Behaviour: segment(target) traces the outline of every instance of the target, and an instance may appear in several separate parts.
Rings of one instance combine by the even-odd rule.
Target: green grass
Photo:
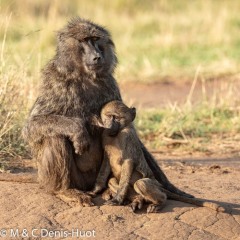
[[[224,149],[221,153],[238,151],[239,147],[240,133],[240,109],[232,109],[228,106],[213,105],[209,105],[209,102],[202,102],[199,104],[194,106],[184,105],[180,107],[168,108],[161,110],[142,110],[138,116],[136,122],[136,126],[141,137],[148,145],[152,149],[160,149],[164,146],[169,145],[179,148],[181,145],[182,149],[188,149],[189,153],[196,151],[206,151],[209,145],[224,144],[224,138],[231,142],[231,149]],[[210,151],[216,154],[220,154],[218,146],[214,149]]]
[[[206,80],[229,76],[239,79],[240,59],[240,17],[239,13],[240,5],[239,0],[211,0],[196,0],[192,1],[182,0],[153,0],[149,1],[137,0],[117,0],[111,1],[103,0],[93,1],[83,0],[61,1],[55,0],[51,1],[45,0],[40,1],[30,0],[0,0],[0,157],[19,155],[27,155],[21,136],[21,128],[29,110],[36,96],[40,75],[40,70],[53,55],[56,47],[55,35],[57,30],[63,27],[70,18],[78,15],[92,20],[107,27],[111,32],[117,49],[117,53],[120,61],[116,73],[116,77],[119,82],[128,81],[154,82],[169,79],[179,81],[183,79],[193,81],[197,69],[201,69],[200,77]],[[219,99],[223,99],[220,104],[211,104],[212,99],[195,106],[187,104],[180,108],[166,107],[153,113],[141,113],[137,125],[142,137],[153,140],[155,148],[159,146],[158,142],[162,144],[160,137],[165,136],[173,139],[178,138],[186,138],[191,143],[190,139],[199,138],[208,139],[215,135],[239,133],[239,111],[237,107],[239,103],[237,94],[231,94],[231,100],[225,98],[226,91]]]

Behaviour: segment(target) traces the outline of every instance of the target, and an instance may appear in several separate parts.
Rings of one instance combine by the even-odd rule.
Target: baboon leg
[[[112,196],[115,196],[119,188],[119,183],[118,183],[116,178],[113,177],[109,179],[108,184],[109,191],[110,191]]]
[[[113,198],[116,194],[118,190],[119,186],[118,182],[117,182],[116,178],[113,177],[109,179],[108,183],[108,187],[102,194],[102,198],[107,201],[108,201]]]
[[[86,206],[92,206],[91,197],[76,189],[70,189],[76,186],[79,181],[76,176],[77,172],[76,173],[77,169],[75,165],[73,151],[72,147],[70,143],[66,138],[62,137],[53,137],[49,138],[45,138],[43,145],[43,149],[42,153],[38,157],[38,177],[40,186],[48,191],[52,192],[64,201],[68,202],[71,201],[77,202],[81,205]],[[79,179],[81,180],[81,175],[79,175]]]
[[[127,200],[131,201],[130,206],[134,212],[138,209],[142,209],[144,201],[144,199],[141,195],[137,194],[135,190],[134,190],[132,186],[129,186],[129,188],[127,194]],[[111,178],[108,183],[108,187],[109,187],[102,195],[103,199],[107,200],[107,201],[111,199],[117,192],[119,188],[119,185],[116,179],[117,178]]]
[[[75,154],[73,152],[73,158],[71,162],[70,171],[70,179],[71,183],[70,184],[70,188],[74,188],[81,189],[83,191],[87,190],[86,189],[86,185],[85,182],[86,182],[84,178],[83,173],[80,172],[78,168],[74,158]]]
[[[71,164],[73,160],[72,151],[70,144],[64,137],[50,137],[45,139],[42,147],[42,151],[38,157],[38,179],[41,187],[49,191],[53,192],[57,190],[64,190],[70,188],[70,170]]]
[[[106,201],[110,200],[111,198],[112,200],[113,195],[112,197],[112,193],[110,189],[108,187],[102,194],[102,199],[104,199]]]
[[[134,184],[134,190],[144,198],[147,202],[151,202],[147,209],[147,213],[155,212],[159,212],[163,206],[166,201],[167,197],[165,193],[163,193],[160,189],[161,186],[158,181],[154,179],[145,178],[137,180]]]

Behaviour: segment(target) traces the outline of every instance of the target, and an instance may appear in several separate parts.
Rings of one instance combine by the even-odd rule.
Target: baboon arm
[[[89,136],[84,122],[79,118],[71,118],[60,115],[56,115],[50,114],[52,115],[42,115],[32,116],[28,121],[26,125],[23,130],[23,136],[28,142],[35,143],[41,141],[45,137],[67,136],[73,143],[74,148],[76,154],[81,154],[88,149],[89,145]]]
[[[36,116],[32,116],[29,120],[27,124],[27,128],[26,131],[30,133],[34,131],[34,136],[38,133],[41,135],[47,136],[51,137],[57,135],[68,135],[78,128],[79,131],[82,128],[80,127],[85,128],[80,118],[71,118],[59,115],[38,115]]]
[[[123,162],[121,170],[121,175],[119,185],[119,189],[115,197],[116,200],[120,203],[122,203],[124,200],[126,196],[128,188],[129,188],[130,181],[132,174],[134,166],[133,160],[131,159],[124,159]]]
[[[94,188],[92,192],[95,194],[100,192],[105,188],[106,188],[107,181],[111,171],[109,160],[105,152],[104,154],[104,158],[98,175],[96,181]]]
[[[33,116],[29,119],[25,128],[24,131],[26,135],[32,135],[30,134],[34,132],[34,136],[39,135],[47,136],[52,137],[57,135],[61,135],[70,136],[76,131],[81,132],[81,131],[85,131],[85,127],[81,119],[79,118],[71,118],[60,115],[36,115],[38,116]]]

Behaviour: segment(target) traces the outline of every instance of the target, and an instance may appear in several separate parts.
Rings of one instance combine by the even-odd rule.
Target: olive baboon
[[[113,73],[117,63],[117,59],[114,49],[114,44],[108,31],[102,27],[89,21],[79,18],[75,18],[69,22],[65,28],[58,32],[56,53],[52,60],[47,64],[43,71],[40,93],[30,113],[30,115],[23,130],[23,136],[27,140],[38,163],[38,177],[41,186],[48,190],[59,194],[63,198],[67,198],[78,201],[85,206],[92,205],[91,197],[83,192],[93,188],[102,161],[103,149],[102,151],[101,138],[102,130],[90,124],[90,119],[93,114],[99,116],[102,106],[108,102],[114,100],[121,100],[121,97],[118,86],[113,76]],[[191,196],[178,189],[173,185],[169,181],[142,143],[140,143],[145,157],[157,180],[169,191],[178,193],[187,196]]]
[[[108,184],[110,190],[113,194],[113,198],[107,202],[110,204],[122,204],[127,197],[131,201],[133,210],[137,208],[141,208],[144,200],[151,203],[147,208],[147,212],[158,212],[162,207],[168,197],[177,200],[201,206],[205,206],[218,211],[223,211],[223,208],[214,203],[193,198],[189,198],[181,196],[175,193],[172,193],[164,189],[162,185],[155,178],[145,159],[143,152],[134,128],[132,122],[135,118],[136,114],[136,108],[128,108],[123,102],[114,100],[108,103],[101,109],[101,118],[96,125],[105,128],[103,135],[104,158],[103,162],[104,164],[100,169],[93,192],[95,194],[103,190],[106,185],[111,170],[113,175]]]

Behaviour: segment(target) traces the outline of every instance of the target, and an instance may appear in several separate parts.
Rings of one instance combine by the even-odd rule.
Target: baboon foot
[[[94,198],[97,196],[97,193],[92,191],[88,191],[90,192],[85,192],[86,194]]]
[[[107,189],[102,193],[102,198],[106,201],[110,201],[108,200],[112,199],[113,195],[110,189],[109,188]]]
[[[106,205],[116,206],[121,205],[126,205],[130,202],[128,200],[124,200],[113,197],[113,198],[109,200],[104,203]]]
[[[92,200],[91,196],[87,195],[87,194],[80,191],[76,189],[68,189],[56,193],[56,196],[60,198],[62,200],[67,203],[71,203],[72,202],[76,203],[81,206],[86,207],[93,206]]]
[[[106,205],[115,206],[120,205],[118,201],[114,199],[111,199],[107,201],[103,204]]]
[[[147,213],[156,213],[160,212],[160,211],[163,207],[163,205],[152,204],[148,204],[150,205],[147,207]]]
[[[138,195],[138,196],[134,198],[130,205],[134,213],[137,209],[140,209],[138,210],[142,209],[144,202],[144,198],[142,196]]]

